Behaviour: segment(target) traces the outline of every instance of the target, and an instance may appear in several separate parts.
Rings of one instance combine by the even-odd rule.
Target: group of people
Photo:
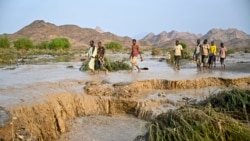
[[[88,53],[88,67],[90,70],[92,75],[96,73],[95,70],[98,70],[99,73],[99,70],[104,70],[107,75],[109,73],[107,68],[104,67],[105,52],[105,48],[99,40],[98,45],[98,47],[96,48],[93,40],[90,41],[90,45],[87,55]],[[137,58],[139,54],[140,56],[141,61],[143,61],[143,58],[140,52],[139,47],[136,42],[136,39],[133,39],[132,42],[130,57],[129,58],[131,61],[132,66],[132,70],[131,71],[133,72],[135,66],[137,69],[139,73],[141,71],[138,65]]]
[[[212,68],[213,66],[216,67],[216,66],[217,48],[214,42],[215,41],[211,41],[211,42],[210,46],[207,39],[206,39],[202,42],[204,43],[200,43],[200,39],[198,39],[195,48],[193,56],[193,57],[196,62],[198,71],[199,70],[201,70],[201,64],[203,67],[203,69]],[[220,43],[220,48],[219,50],[218,59],[220,59],[220,63],[222,68],[225,69],[225,65],[224,61],[226,57],[226,54],[227,50],[224,46],[224,43]]]
[[[91,74],[95,74],[95,70],[104,70],[107,75],[109,73],[108,69],[104,67],[104,63],[105,51],[105,47],[101,44],[103,43],[99,41],[98,43],[98,47],[95,47],[95,44],[93,40],[90,41],[90,45],[87,55],[88,53],[88,67],[91,71]]]
[[[211,41],[211,45],[208,44],[208,40],[206,38],[201,44],[200,39],[198,39],[194,51],[193,55],[193,59],[196,61],[197,67],[198,70],[201,71],[201,66],[203,66],[203,69],[212,68],[213,66],[216,67],[216,63],[217,49],[216,44],[215,46],[214,41]],[[176,40],[176,44],[173,51],[174,51],[175,69],[179,70],[180,69],[180,65],[179,61],[183,53],[183,49],[178,40]],[[221,43],[219,52],[218,57],[220,60],[221,66],[224,70],[225,69],[225,65],[224,61],[226,57],[226,54],[227,50],[224,46],[224,43]]]
[[[200,72],[203,65],[203,69],[211,68],[216,66],[217,47],[216,46],[212,40],[210,46],[207,39],[205,39],[202,44],[199,38],[198,40],[194,50],[193,57],[193,58],[196,62],[197,66],[197,68]],[[88,66],[91,71],[91,74],[95,74],[95,70],[104,70],[107,75],[108,73],[108,69],[104,67],[105,48],[99,40],[98,44],[98,48],[97,46],[96,48],[93,40],[90,41],[90,46],[88,52]],[[132,40],[131,52],[129,58],[131,61],[132,66],[132,70],[131,71],[133,72],[135,66],[137,69],[139,73],[141,70],[138,65],[138,57],[140,54],[140,58],[143,62],[143,58],[140,52],[139,46],[137,44],[135,39]],[[174,52],[174,61],[175,65],[174,68],[178,70],[180,69],[180,61],[181,57],[183,54],[183,48],[179,42],[177,39],[173,50]],[[221,67],[225,69],[225,65],[224,61],[226,57],[226,54],[227,50],[224,46],[224,43],[221,43],[219,52],[218,57],[220,59]]]

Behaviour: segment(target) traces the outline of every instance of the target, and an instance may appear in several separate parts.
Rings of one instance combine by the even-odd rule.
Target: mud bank
[[[131,82],[124,82],[112,84],[102,84],[102,82],[96,82],[92,83],[90,82],[85,88],[86,92],[90,95],[103,96],[112,96],[127,97],[131,97],[144,91],[147,90],[163,89],[168,90],[176,89],[180,90],[189,89],[196,89],[214,86],[221,86],[223,85],[228,87],[229,85],[241,86],[244,84],[249,84],[250,82],[250,77],[238,78],[232,79],[234,78],[223,78],[213,77],[210,77],[206,78],[202,78],[186,80],[150,80]]]
[[[98,81],[89,81],[84,86],[80,83],[75,83],[71,85],[60,85],[59,90],[55,90],[56,86],[53,86],[53,93],[51,92],[47,95],[43,95],[35,99],[43,99],[42,101],[37,100],[36,103],[20,104],[15,105],[8,109],[10,113],[14,118],[6,125],[0,129],[0,139],[6,140],[10,140],[13,138],[28,140],[55,140],[62,134],[68,131],[67,121],[80,117],[88,115],[102,115],[131,114],[142,119],[151,119],[162,113],[186,104],[204,98],[210,94],[210,91],[216,91],[219,86],[235,86],[248,87],[250,82],[250,77],[239,78],[235,79],[217,78],[209,77],[211,78],[202,78],[187,80],[169,81],[171,80],[146,80],[133,82],[113,83]],[[76,93],[70,90],[64,88],[69,87],[73,85],[81,86],[81,92]],[[197,89],[193,95],[189,93],[194,93],[194,89]],[[65,89],[62,91],[62,87]]]

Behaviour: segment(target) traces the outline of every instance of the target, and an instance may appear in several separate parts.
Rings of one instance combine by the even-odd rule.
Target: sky
[[[0,0],[0,34],[6,33],[11,34],[16,32],[36,20],[41,20],[58,25],[67,25],[65,24],[77,25],[83,28],[91,28],[95,29],[98,25],[103,31],[113,33],[120,36],[138,37],[143,34],[150,33],[158,34],[163,31],[170,32],[174,30],[181,32],[187,32],[205,35],[211,28],[222,28],[220,29],[236,28],[250,35],[250,0]]]

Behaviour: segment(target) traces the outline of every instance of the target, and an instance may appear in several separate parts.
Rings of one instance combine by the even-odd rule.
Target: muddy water
[[[240,54],[236,54],[236,57],[234,56],[230,57],[226,60],[228,69],[221,71],[219,66],[219,62],[217,62],[217,67],[212,70],[204,72],[196,72],[195,64],[189,63],[183,64],[180,71],[174,71],[172,67],[168,65],[165,61],[159,63],[160,57],[153,59],[150,55],[147,59],[145,56],[145,61],[139,63],[139,67],[143,68],[147,67],[150,70],[143,70],[140,74],[136,73],[132,74],[128,71],[111,72],[109,76],[101,75],[93,76],[89,76],[88,73],[78,71],[81,65],[81,62],[73,62],[57,63],[42,65],[26,65],[14,66],[15,70],[10,70],[6,68],[0,68],[0,87],[13,86],[19,86],[41,82],[55,82],[59,80],[69,79],[78,80],[93,80],[104,79],[112,82],[131,81],[151,79],[171,79],[169,80],[187,79],[201,77],[224,77],[231,78],[249,76],[250,72],[250,63],[238,63],[241,62],[250,62],[250,55],[244,54],[244,58],[236,58],[240,56]],[[73,68],[67,68],[67,66],[73,66]]]
[[[250,67],[249,63],[235,63],[238,58],[232,57],[227,63],[227,69],[224,71],[218,67],[208,71],[196,72],[195,64],[189,63],[183,64],[180,71],[174,71],[173,68],[164,62],[159,62],[159,58],[152,58],[152,56],[145,56],[145,61],[139,63],[141,68],[147,67],[150,70],[142,70],[141,73],[125,71],[111,72],[108,76],[101,74],[91,76],[86,72],[81,72],[77,69],[81,66],[81,62],[56,63],[41,65],[22,65],[18,66],[14,69],[0,68],[0,105],[9,111],[20,120],[19,122],[33,135],[40,140],[53,140],[65,132],[72,131],[63,136],[61,140],[76,140],[84,138],[88,140],[110,140],[110,135],[115,140],[125,140],[135,136],[134,133],[140,129],[135,122],[146,123],[142,119],[149,119],[153,118],[162,112],[165,112],[170,109],[174,109],[187,103],[194,103],[201,99],[203,99],[213,92],[225,89],[224,82],[228,82],[227,86],[244,83],[249,83],[250,71]],[[224,78],[245,78],[247,79],[231,80],[217,79],[217,77]],[[129,132],[124,128],[118,128],[116,124],[126,127],[132,127]],[[131,113],[140,119],[125,115],[120,116],[120,114]],[[91,82],[96,80],[95,85],[86,86],[86,82]],[[66,121],[71,121],[71,129],[66,126]],[[174,90],[168,90],[167,84],[174,86]],[[182,90],[178,90],[177,85],[180,84]],[[114,115],[112,116],[94,116],[92,115]],[[84,116],[84,117],[74,120],[73,118]],[[8,128],[2,131],[9,132]],[[73,66],[73,68],[67,68],[67,66]],[[212,84],[220,85],[217,87]],[[113,86],[119,84],[116,88]],[[198,86],[197,83],[203,83]],[[87,87],[89,91],[85,92]],[[249,87],[247,84],[243,86]],[[247,57],[242,60],[247,60]]]
[[[134,117],[135,116],[127,115],[118,115],[106,116],[100,115],[97,115],[93,116],[87,116],[75,119],[74,121],[70,121],[69,123],[71,127],[71,131],[65,134],[60,137],[59,141],[63,141],[67,140],[76,141],[117,141],[117,140],[122,141],[131,141],[137,137],[138,135],[142,135],[146,132],[145,128],[147,122]]]

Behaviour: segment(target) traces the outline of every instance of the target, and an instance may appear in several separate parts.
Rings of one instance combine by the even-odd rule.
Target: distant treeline
[[[42,41],[41,43],[35,44],[28,38],[20,38],[11,42],[10,41],[7,37],[3,36],[4,37],[0,37],[0,48],[10,48],[12,43],[13,43],[13,46],[18,50],[27,50],[35,48],[38,49],[49,49],[53,50],[68,49],[71,47],[71,44],[67,38],[55,38],[49,41]]]

